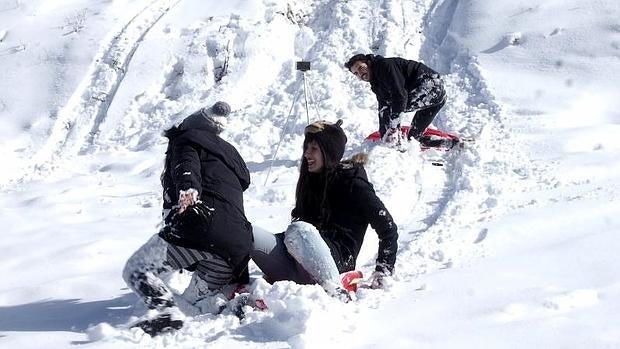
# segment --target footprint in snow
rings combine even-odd
[[[493,316],[494,320],[498,322],[505,323],[517,321],[521,321],[527,319],[552,317],[567,313],[574,310],[591,307],[599,303],[599,295],[597,291],[592,289],[580,289],[549,297],[541,302],[534,301],[526,302],[517,302],[508,304],[498,313]]]
[[[488,229],[487,228],[483,228],[479,233],[477,237],[474,242],[474,244],[476,244],[481,242],[486,238],[488,231]]]
[[[523,38],[520,32],[509,33],[504,35],[497,44],[481,52],[489,54],[497,52],[506,48],[510,46],[517,46],[523,43]]]
[[[547,36],[554,36],[562,33],[563,32],[563,28],[556,28]]]

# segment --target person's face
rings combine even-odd
[[[324,167],[324,163],[323,154],[319,145],[316,141],[312,141],[308,143],[303,155],[306,159],[308,164],[308,171],[311,173],[320,173]]]
[[[368,82],[370,81],[370,72],[368,64],[362,61],[356,61],[351,67],[351,72],[359,79],[363,81]]]

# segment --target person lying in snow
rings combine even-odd
[[[378,288],[383,286],[384,277],[393,274],[397,250],[397,227],[390,214],[376,194],[372,185],[368,180],[363,166],[367,159],[366,154],[359,154],[350,159],[341,162],[347,140],[339,121],[335,123],[321,121],[306,126],[301,167],[296,192],[296,203],[292,213],[292,223],[284,233],[274,234],[254,227],[254,247],[252,259],[262,271],[269,282],[288,280],[303,284],[319,283],[329,293],[336,296],[347,295],[342,289],[340,274],[355,269],[357,258],[369,223],[379,236],[378,256],[375,270],[371,278],[373,287]]]
[[[345,67],[359,79],[370,83],[371,89],[376,96],[378,103],[379,132],[383,140],[389,143],[394,142],[399,133],[402,116],[406,112],[415,112],[407,136],[408,140],[415,139],[424,147],[437,147],[450,148],[455,145],[457,141],[450,139],[434,139],[423,134],[445,103],[446,95],[440,75],[432,69],[420,62],[397,57],[385,58],[379,55],[365,54],[355,54],[345,63]],[[448,141],[452,144],[444,144]]]
[[[199,302],[208,299],[213,302],[213,295],[221,293],[230,298],[239,283],[247,283],[249,279],[247,269],[252,243],[251,226],[244,215],[243,194],[250,184],[250,175],[245,163],[235,148],[218,136],[222,129],[222,121],[230,112],[230,106],[224,102],[218,102],[209,108],[204,108],[187,117],[178,127],[173,127],[163,133],[169,140],[161,181],[163,188],[164,227],[130,257],[123,271],[123,277],[127,284],[144,302],[149,309],[146,315],[131,327],[139,327],[153,336],[162,331],[181,328],[185,317],[176,303],[172,293],[163,280],[167,274],[180,269],[194,270],[190,284],[181,297],[204,312],[207,305]]]

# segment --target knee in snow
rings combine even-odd
[[[290,224],[286,230],[285,235],[284,242],[288,249],[296,249],[306,244],[316,238],[321,237],[318,231],[312,224],[302,221],[298,221]]]

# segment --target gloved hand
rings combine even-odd
[[[375,289],[383,289],[385,285],[385,277],[387,276],[384,272],[380,271],[374,271],[371,275],[369,279],[370,284],[370,288]]]
[[[388,128],[382,139],[382,141],[389,144],[393,144],[398,142],[400,137],[400,130],[397,128]]]
[[[390,128],[393,128],[400,129],[401,120],[403,113],[399,113],[399,114],[390,116]]]
[[[178,212],[179,214],[183,212],[188,207],[194,204],[198,201],[198,191],[195,189],[191,188],[187,190],[180,190],[179,194],[178,205]]]

